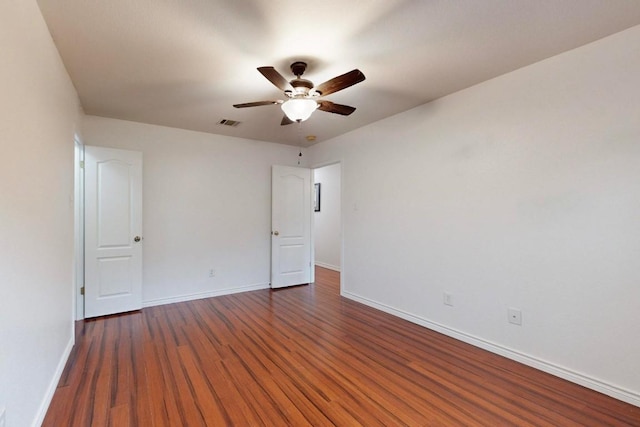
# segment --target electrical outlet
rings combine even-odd
[[[514,308],[509,308],[508,311],[508,322],[512,324],[518,325],[522,325],[522,314],[521,310]]]
[[[446,292],[444,292],[443,295],[443,302],[444,304],[449,306],[453,306],[453,298],[451,294]]]
[[[216,270],[214,269],[210,269],[209,272],[209,277],[215,277],[216,273]]]
[[[0,427],[6,427],[6,419],[5,415],[6,411],[5,408],[0,408]]]

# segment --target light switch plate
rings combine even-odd
[[[453,306],[453,298],[451,294],[446,292],[444,293],[443,294],[443,303],[448,306]]]
[[[6,411],[5,408],[0,408],[0,427],[6,427],[6,419],[5,415]]]

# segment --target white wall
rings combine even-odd
[[[6,408],[7,427],[20,427],[39,424],[45,412],[73,342],[73,184],[74,130],[80,113],[77,95],[64,68],[35,1],[3,0],[0,4],[0,237],[0,408]]]
[[[640,405],[640,220],[640,26],[511,73],[310,148],[312,165],[343,160],[343,292],[347,295],[466,340]],[[507,307],[522,309],[523,326],[507,324]],[[443,291],[453,294],[453,307],[443,305]]]
[[[338,163],[314,169],[314,183],[321,183],[321,210],[318,212],[314,212],[314,242],[315,264],[327,268],[340,271],[341,257],[341,237],[340,204],[341,189],[340,184],[341,165]]]
[[[83,122],[84,144],[143,151],[143,228],[144,232],[143,279],[143,302],[145,306],[268,287],[270,279],[271,183],[271,168],[273,164],[297,166],[299,148],[288,146],[91,116],[86,116]],[[215,269],[215,277],[209,278],[209,269]]]

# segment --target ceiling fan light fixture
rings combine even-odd
[[[315,100],[303,98],[295,98],[285,101],[281,106],[282,110],[290,120],[300,122],[308,119],[311,115],[319,106],[319,105]]]

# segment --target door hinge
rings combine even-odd
[[[80,161],[79,163],[79,167],[82,169],[84,169],[84,161]]]
[[[85,294],[85,288],[84,286],[80,288],[80,294],[83,295]]]

